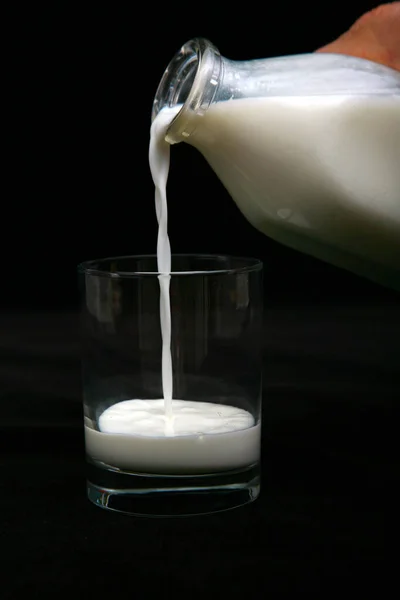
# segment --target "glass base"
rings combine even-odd
[[[111,469],[105,464],[88,461],[87,490],[89,501],[102,508],[134,516],[161,517],[193,516],[229,510],[252,502],[260,495],[260,471],[258,463],[245,469],[208,475],[184,476],[174,476],[130,473]]]

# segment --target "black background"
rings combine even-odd
[[[261,596],[316,592],[325,599],[333,590],[387,594],[390,580],[396,582],[398,527],[399,451],[398,445],[400,328],[399,297],[396,293],[288,249],[260,234],[248,224],[200,154],[186,144],[174,146],[168,191],[170,236],[173,252],[219,252],[260,257],[265,265],[265,303],[262,495],[252,506],[220,515],[179,520],[141,520],[104,512],[86,501],[79,356],[76,265],[83,260],[113,255],[155,252],[157,231],[153,187],[147,162],[151,106],[157,85],[170,59],[183,43],[197,35],[209,38],[228,59],[247,59],[312,51],[335,38],[376,2],[260,3],[254,2],[61,4],[17,7],[3,61],[11,76],[3,93],[10,101],[2,116],[12,133],[5,147],[2,205],[0,324],[0,548],[0,596],[13,599],[21,592],[35,599],[68,594],[77,599],[122,594],[145,599],[161,593],[178,597]]]

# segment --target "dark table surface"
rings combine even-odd
[[[15,598],[24,593],[31,598],[55,597],[63,592],[77,598],[122,594],[126,597],[151,598],[157,593],[179,597],[189,594],[210,597],[268,594],[322,592],[335,590],[379,590],[382,595],[391,581],[396,582],[399,498],[400,352],[400,308],[397,304],[350,305],[268,308],[265,321],[265,367],[263,407],[262,494],[254,504],[224,513],[202,517],[157,519],[127,517],[92,506],[86,498],[77,316],[73,313],[3,313],[0,317],[0,385],[1,403],[0,438],[1,451],[0,598]]]

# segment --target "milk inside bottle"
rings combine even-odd
[[[154,100],[153,118],[164,110],[174,108],[177,113],[166,133],[166,140],[172,144],[184,141],[200,151],[218,176],[243,214],[257,229],[283,244],[396,289],[400,289],[400,72],[367,60],[336,54],[314,54],[248,61],[231,61],[222,57],[216,48],[206,40],[198,39],[186,43],[172,60],[161,81]]]

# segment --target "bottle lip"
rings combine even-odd
[[[194,112],[197,116],[204,114],[214,99],[219,86],[222,64],[221,56],[217,48],[206,39],[198,37],[186,42],[171,60],[162,77],[156,92],[153,103],[151,119],[153,121],[159,112],[166,107],[171,108],[181,104],[181,108],[167,130],[166,140],[172,144],[190,136],[194,131],[196,126],[192,117]]]

